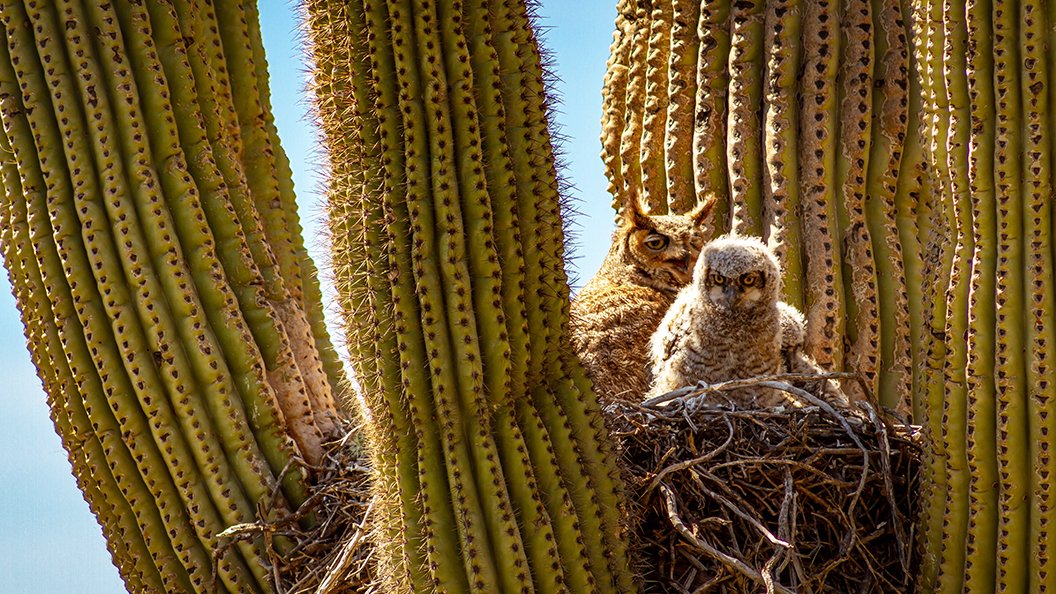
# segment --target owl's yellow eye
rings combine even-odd
[[[750,287],[754,286],[758,283],[759,279],[758,273],[747,273],[741,277],[741,284],[746,287]]]
[[[669,240],[666,236],[653,232],[646,237],[643,243],[646,248],[654,252],[659,252],[665,249],[669,245]]]
[[[721,286],[725,284],[726,278],[720,274],[714,272],[710,274],[711,284]]]

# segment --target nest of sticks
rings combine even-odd
[[[911,592],[915,566],[912,521],[916,516],[920,437],[918,430],[861,401],[850,407],[836,407],[788,383],[805,377],[782,375],[683,389],[638,405],[613,403],[605,410],[616,440],[628,491],[629,532],[646,592],[797,593]],[[750,410],[736,408],[724,395],[747,385],[764,385],[787,391],[801,406]],[[851,374],[827,374],[831,378],[849,378]]]
[[[916,562],[912,526],[916,513],[920,439],[918,430],[865,403],[838,408],[786,382],[804,378],[784,375],[682,389],[638,405],[614,402],[604,410],[616,441],[628,491],[627,529],[645,592],[682,593],[851,593],[911,591]],[[222,533],[226,549],[241,539],[264,539],[273,565],[274,589],[279,594],[380,593],[371,532],[371,472],[365,451],[354,443],[356,431],[351,427],[346,438],[330,445],[324,466],[314,469],[317,479],[308,500],[298,511],[279,520],[234,526]],[[739,387],[763,385],[788,391],[803,407],[740,409],[722,397]]]
[[[229,528],[220,534],[223,544],[215,559],[240,539],[263,539],[272,567],[273,589],[276,594],[328,594],[351,593],[371,594],[379,590],[370,524],[373,498],[370,488],[372,476],[368,455],[357,439],[358,428],[349,426],[343,439],[327,444],[323,466],[312,468],[316,480],[309,490],[309,497],[295,513],[287,515],[278,520],[237,525]],[[270,517],[266,510],[262,510],[261,517]]]

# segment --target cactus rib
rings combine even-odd
[[[731,230],[744,235],[764,236],[763,224],[761,174],[763,156],[760,117],[763,89],[763,24],[765,13],[762,0],[745,0],[732,3],[729,66],[729,109],[726,130],[727,164],[729,175],[732,221]]]
[[[652,2],[648,18],[649,28],[643,28],[646,48],[644,59],[644,87],[645,99],[642,108],[641,134],[638,158],[640,163],[642,192],[638,199],[649,212],[661,214],[668,212],[667,181],[665,159],[665,141],[668,105],[669,72],[668,67],[671,48],[672,7],[670,2]]]

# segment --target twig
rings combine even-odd
[[[729,433],[727,438],[724,443],[717,448],[699,457],[694,459],[673,464],[666,467],[659,472],[652,480],[642,493],[647,495],[654,490],[663,478],[670,473],[709,461],[720,454],[725,451],[732,441],[734,436],[734,429],[732,423],[727,419]]]
[[[869,457],[869,452],[850,425],[845,417],[841,414],[830,404],[805,391],[790,385],[774,381],[762,381],[759,385],[786,391],[824,410],[842,426],[849,437],[860,448],[863,458],[863,472],[857,489],[848,507],[848,515],[853,521],[855,507],[868,479]],[[856,377],[856,373],[849,376]]]
[[[891,473],[890,462],[890,444],[886,428],[881,422],[874,408],[867,403],[862,403],[875,427],[881,446],[880,452],[885,491],[888,500],[892,510],[897,510],[897,506]],[[896,511],[892,516],[893,528],[903,570],[908,574],[910,571],[909,552],[906,542],[904,529],[901,518]]]
[[[359,526],[351,538],[342,548],[338,556],[331,564],[325,576],[316,590],[316,594],[330,594],[338,584],[339,580],[343,579],[353,555],[360,543],[365,532],[365,526],[369,518],[376,500],[372,499],[367,508],[364,512]]]
[[[838,379],[847,379],[856,378],[858,374],[846,372],[821,373],[820,374],[806,373],[791,373],[770,375],[741,379],[730,380],[713,384],[699,383],[695,385],[681,388],[648,399],[640,405],[645,408],[653,408],[673,400],[691,398],[711,393],[723,392],[747,387],[761,385],[765,382],[776,381],[785,382],[794,381]]]
[[[661,484],[660,489],[664,496],[668,516],[672,524],[682,537],[691,543],[703,552],[745,577],[760,585],[766,586],[763,576],[757,571],[740,560],[720,551],[708,543],[695,536],[686,526],[677,511],[677,505],[674,494],[667,485]],[[794,594],[791,590],[779,584],[773,584],[773,591],[782,594]]]
[[[708,488],[699,477],[701,473],[693,471],[691,475],[694,479],[699,489],[707,495],[717,501],[735,514],[743,519],[758,530],[768,541],[777,546],[786,549],[790,548],[790,543],[776,536],[761,523],[757,518],[753,517],[731,501],[720,494]]]

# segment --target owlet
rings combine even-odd
[[[730,234],[719,238],[704,247],[695,267],[692,282],[681,291],[659,326],[651,342],[653,385],[650,394],[656,395],[699,382],[711,383],[781,373],[784,369],[782,340],[797,341],[795,324],[783,328],[779,297],[781,289],[781,273],[777,258],[760,239]],[[775,389],[754,387],[729,392],[730,399],[746,405],[771,406],[785,402],[783,394]]]

